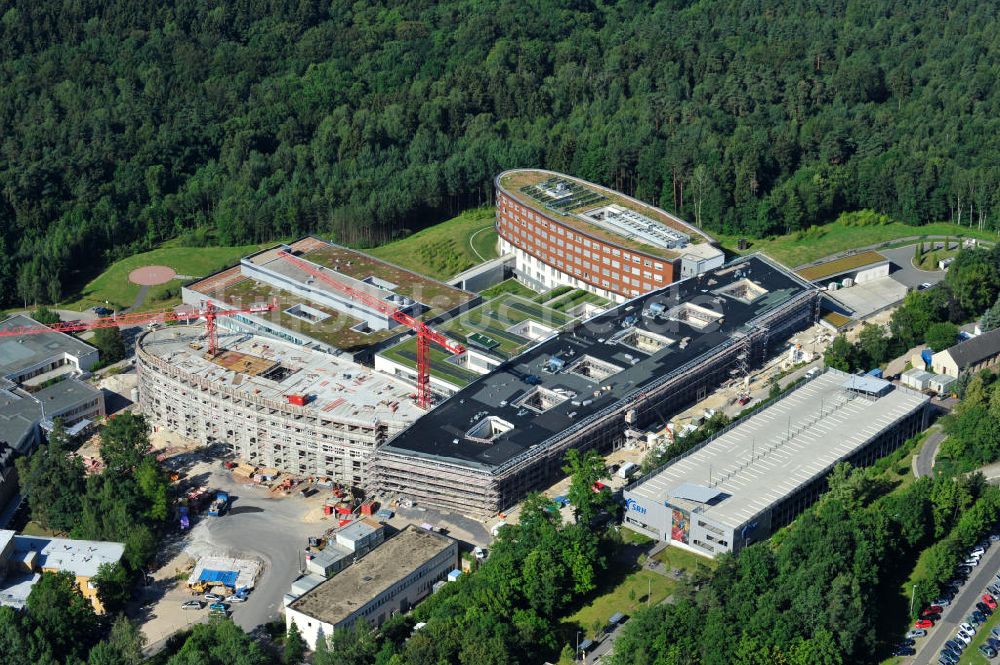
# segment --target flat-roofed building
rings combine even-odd
[[[0,441],[9,444],[18,454],[29,454],[39,443],[42,430],[51,430],[54,420],[61,419],[70,434],[77,434],[106,413],[103,391],[75,378],[68,377],[34,392],[0,380],[0,416]]]
[[[20,608],[24,606],[31,588],[44,572],[66,572],[73,576],[82,593],[92,604],[96,612],[103,613],[104,608],[98,597],[97,590],[91,579],[98,574],[101,565],[119,563],[124,553],[124,544],[115,542],[65,539],[19,535],[9,530],[0,530],[0,605]]]
[[[914,391],[873,377],[852,375],[830,369],[785,396],[741,420],[692,451],[625,488],[625,526],[649,536],[712,558],[722,552],[734,552],[770,536],[775,530],[787,524],[826,490],[827,475],[842,460],[862,467],[887,454],[926,427],[929,398]]]
[[[61,332],[49,332],[0,338],[0,376],[18,384],[41,382],[67,372],[87,372],[98,362],[99,354],[97,349],[76,338]],[[0,322],[0,329],[39,326],[38,322],[25,315],[14,315]]]
[[[328,638],[336,629],[349,628],[361,617],[374,626],[378,626],[396,613],[405,612],[430,593],[435,582],[446,578],[449,572],[455,569],[458,561],[458,546],[456,541],[448,537],[411,525],[376,548],[369,554],[330,579],[308,590],[285,608],[285,620],[288,627],[294,622],[310,649],[315,649],[318,640]]]
[[[610,451],[634,437],[645,436],[644,427],[666,425],[664,419],[700,400],[724,383],[735,384],[773,352],[780,352],[789,336],[813,323],[818,315],[816,288],[763,256],[752,255],[632,300],[546,338],[470,384],[421,417],[379,450],[375,467],[377,489],[385,499],[403,498],[479,517],[489,517],[514,505],[532,490],[541,490],[561,475],[567,449]]]
[[[724,265],[724,255],[712,238],[696,227],[661,209],[605,187],[563,174],[537,169],[516,169],[501,173],[496,179],[497,227],[501,254],[515,254],[515,275],[519,280],[540,291],[564,285],[585,289],[619,302],[665,286],[681,279],[703,273]]]
[[[480,302],[479,296],[360,252],[310,236],[286,244],[263,250],[242,258],[239,264],[182,287],[183,302],[192,306],[208,300],[221,307],[276,302],[277,309],[270,312],[219,318],[219,327],[273,337],[297,345],[337,355],[348,354],[355,360],[368,361],[376,350],[392,344],[411,332],[407,326],[401,325],[386,312],[392,307],[427,323],[434,323],[464,311]],[[285,252],[344,287],[384,302],[387,307],[375,309],[350,297],[343,288],[336,288],[283,258],[279,252]]]
[[[255,466],[279,469],[296,475],[329,477],[338,482],[361,488],[368,484],[368,467],[376,449],[391,436],[405,428],[423,412],[411,400],[412,388],[403,382],[342,357],[251,334],[221,331],[219,337],[222,352],[208,357],[203,326],[172,326],[143,333],[137,341],[136,350],[140,407],[155,425],[203,442],[224,442],[238,456]]]

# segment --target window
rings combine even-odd
[[[658,262],[654,264],[654,269],[662,271],[663,269],[663,264]]]
[[[615,256],[620,256],[621,254],[620,250],[613,248],[612,250],[612,254]]]
[[[616,260],[611,260],[611,264],[613,268],[618,269],[620,268],[620,262]]]

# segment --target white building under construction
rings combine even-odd
[[[369,464],[377,447],[409,425],[422,413],[411,400],[411,386],[339,356],[247,333],[220,333],[221,352],[214,357],[207,356],[203,327],[175,326],[144,333],[136,344],[140,407],[154,424],[202,442],[225,442],[237,456],[256,466],[273,467],[294,474],[324,476],[357,487],[367,487]]]

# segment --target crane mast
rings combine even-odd
[[[279,250],[277,256],[324,283],[352,300],[389,317],[416,332],[417,352],[417,405],[423,409],[429,409],[431,402],[431,392],[429,382],[430,360],[429,356],[430,344],[433,342],[455,355],[466,352],[464,346],[454,342],[422,321],[404,312],[391,303],[333,278],[320,267],[293,255],[287,251]]]

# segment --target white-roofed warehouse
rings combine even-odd
[[[687,454],[625,488],[625,525],[639,532],[708,556],[740,549],[765,538],[788,523],[826,489],[826,477],[837,462],[846,461],[861,467],[892,451],[926,426],[927,396],[873,377],[856,377],[831,369],[766,407],[741,420]]]

